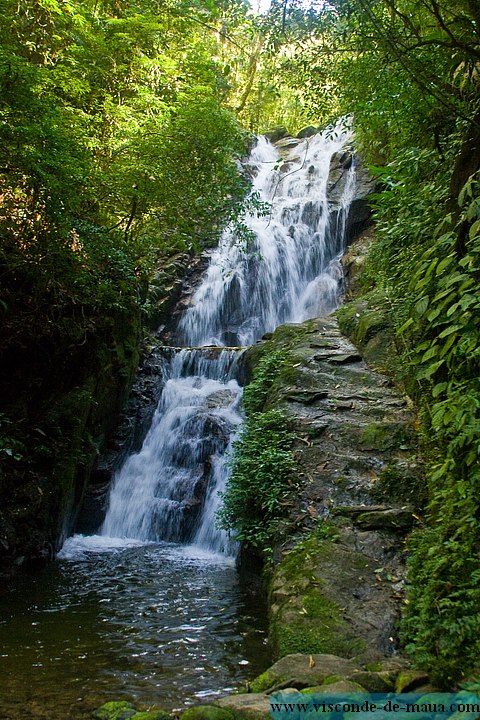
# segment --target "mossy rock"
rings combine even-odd
[[[364,670],[353,674],[347,679],[356,682],[363,686],[369,693],[384,693],[393,692],[395,685],[395,681],[397,673],[388,671],[382,672],[371,672]]]
[[[128,702],[124,701],[111,701],[106,703],[93,712],[92,717],[96,720],[128,720],[137,714],[137,710]]]
[[[198,706],[190,707],[181,714],[181,720],[235,720],[235,714],[230,709],[213,705],[200,705]]]
[[[263,673],[255,678],[250,684],[251,691],[254,693],[260,693],[272,687],[277,684],[281,684],[283,681],[287,680],[287,677],[279,675],[272,670],[273,669],[269,669]]]
[[[297,688],[315,687],[324,684],[327,678],[331,678],[335,681],[349,676],[357,670],[354,662],[347,659],[330,654],[304,654],[296,653],[284,657],[279,660],[265,672],[254,680],[251,686],[255,692],[259,692],[279,688],[279,686]]]
[[[324,682],[320,685],[318,685],[301,690],[301,694],[313,694],[317,693],[321,694],[330,693],[334,694],[355,693],[366,693],[367,691],[363,686],[358,683],[347,678],[334,675],[326,678]]]
[[[399,673],[410,669],[408,660],[401,656],[396,657],[386,658],[372,661],[366,664],[365,669],[370,672],[380,673],[384,673],[388,672],[393,674],[396,678]]]
[[[341,679],[330,683],[325,683],[320,686],[319,687],[316,692],[323,694],[339,694],[339,695],[355,693],[366,694],[367,690],[358,683],[345,679]]]
[[[400,672],[396,681],[395,691],[398,693],[403,693],[412,691],[417,687],[424,685],[428,682],[428,676],[425,672],[418,670],[413,669]]]
[[[362,529],[384,529],[404,531],[412,527],[414,523],[414,517],[411,511],[398,508],[392,508],[381,511],[377,511],[362,513],[357,516],[355,523]]]
[[[379,451],[383,452],[389,450],[401,448],[402,449],[408,449],[413,445],[412,440],[412,433],[409,433],[404,423],[372,423],[363,428],[360,438],[360,445],[362,449],[372,451]]]
[[[289,135],[288,129],[283,126],[278,126],[264,133],[264,135],[271,143],[275,143]]]
[[[131,720],[171,720],[170,714],[164,711],[158,710],[153,710],[149,711],[144,711],[138,712],[133,716],[132,716]]]

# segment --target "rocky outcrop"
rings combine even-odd
[[[421,481],[421,468],[416,458],[415,416],[407,401],[391,385],[388,379],[368,368],[354,345],[340,334],[336,318],[330,317],[278,328],[268,339],[246,352],[247,367],[253,367],[262,355],[281,349],[287,352],[287,359],[270,389],[264,409],[280,408],[287,414],[297,434],[295,454],[302,492],[293,503],[291,521],[283,530],[284,542],[277,547],[270,585],[270,634],[276,653],[280,656],[294,652],[313,653],[331,653],[363,663],[397,654],[396,627],[404,580],[404,538],[415,522],[415,501]]]
[[[349,170],[355,163],[355,174],[356,180],[355,193],[350,206],[345,230],[347,245],[371,224],[371,209],[368,203],[368,198],[375,190],[375,181],[370,174],[361,157],[354,150],[351,145],[332,155],[327,190],[327,195],[330,206],[331,223],[335,225],[338,214],[342,197],[346,184]]]
[[[76,532],[87,534],[96,533],[104,520],[110,487],[114,474],[121,466],[128,455],[139,450],[148,431],[163,388],[162,368],[165,361],[165,350],[155,343],[145,340],[142,345],[142,355],[132,388],[118,420],[118,424],[107,437],[100,453],[96,458],[90,473],[89,481],[79,505],[79,511],[75,526]]]
[[[125,399],[138,363],[138,349],[141,327],[139,310],[132,309],[130,313],[123,312],[93,321],[79,342],[64,345],[69,339],[53,333],[51,338],[28,348],[18,348],[15,360],[3,377],[3,388],[9,383],[8,393],[2,392],[2,398],[22,434],[22,452],[5,463],[5,473],[0,479],[0,572],[10,573],[13,567],[28,562],[42,563],[52,558],[65,537],[73,530],[80,502],[99,448],[114,426]]]

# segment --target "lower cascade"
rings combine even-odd
[[[156,541],[184,542],[189,540],[213,552],[230,553],[233,544],[225,532],[217,529],[215,523],[215,513],[219,506],[220,492],[224,490],[227,478],[226,451],[230,443],[230,438],[241,421],[239,407],[242,391],[234,376],[238,352],[223,349],[215,359],[208,359],[201,350],[181,350],[174,356],[166,372],[167,380],[150,429],[140,452],[130,457],[117,476],[111,493],[108,512],[102,527],[102,535]]]
[[[235,553],[235,544],[214,522],[228,478],[228,455],[232,440],[241,423],[240,405],[242,390],[237,380],[240,351],[231,348],[214,352],[214,347],[251,345],[267,332],[286,322],[298,322],[331,312],[337,306],[342,277],[339,261],[346,244],[346,220],[355,189],[355,169],[353,161],[347,174],[336,220],[332,223],[327,194],[331,158],[350,138],[350,133],[339,127],[300,142],[291,140],[284,148],[274,146],[264,137],[259,138],[248,160],[249,172],[254,175],[252,191],[271,208],[266,216],[248,215],[244,220],[252,236],[246,241],[229,229],[224,233],[201,282],[179,324],[177,337],[188,349],[176,351],[165,372],[166,383],[150,429],[140,452],[128,459],[114,480],[107,514],[100,533],[104,536],[123,537],[145,541],[166,541],[196,544],[209,551],[226,554]]]

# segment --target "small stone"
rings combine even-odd
[[[358,353],[346,353],[344,354],[340,354],[334,355],[329,358],[328,362],[332,364],[349,364],[359,362],[363,359]]]

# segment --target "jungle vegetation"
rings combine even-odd
[[[480,379],[479,367],[480,313],[480,10],[476,0],[334,0],[328,1],[273,0],[266,15],[255,15],[245,0],[2,0],[0,7],[0,317],[1,391],[0,458],[4,474],[23,487],[15,505],[41,504],[47,491],[42,484],[56,452],[45,417],[57,394],[76,386],[71,371],[86,346],[96,352],[98,338],[148,307],[148,284],[154,270],[178,253],[194,254],[215,241],[222,227],[235,217],[246,187],[236,168],[252,133],[283,124],[293,133],[306,124],[323,126],[339,115],[353,115],[358,146],[379,182],[374,204],[376,235],[364,284],[365,296],[389,318],[402,360],[402,381],[419,407],[430,491],[423,528],[416,533],[410,548],[410,587],[403,629],[405,646],[439,684],[449,687],[478,666],[480,627]]]

